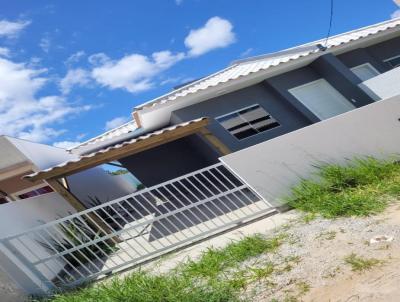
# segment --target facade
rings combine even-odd
[[[208,117],[209,122],[206,128],[231,153],[291,132],[348,111],[400,93],[398,85],[400,71],[400,19],[396,19],[335,36],[326,41],[322,40],[272,54],[247,59],[235,62],[228,68],[179,88],[165,95],[136,107],[133,113],[134,121],[120,127],[81,145],[70,151],[76,154],[86,155],[124,141],[145,135],[166,127],[188,122],[203,117]],[[216,162],[222,154],[201,135],[195,133],[188,137],[179,138],[164,145],[118,159],[121,165],[133,174],[147,187],[205,167]]]
[[[277,213],[280,205],[272,202],[286,188],[295,183],[300,175],[306,174],[315,159],[344,158],[360,151],[375,155],[383,145],[388,151],[398,150],[397,136],[398,121],[396,117],[400,95],[400,18],[385,22],[276,53],[238,61],[221,71],[178,88],[169,93],[135,108],[132,121],[89,140],[70,150],[66,150],[6,137],[0,138],[0,179],[0,211],[1,221],[8,225],[18,218],[21,223],[14,223],[14,228],[3,228],[0,264],[29,293],[41,293],[56,289],[60,284],[71,286],[106,275],[182,246],[265,216]],[[351,143],[365,134],[372,138],[367,142]],[[56,250],[60,239],[70,240],[69,244]],[[105,172],[104,166],[113,167],[114,174]],[[141,183],[139,190],[127,177]],[[77,251],[85,258],[75,262]],[[67,226],[81,233],[66,232]],[[351,135],[341,136],[350,127]],[[282,155],[287,162],[277,162]]]
[[[125,186],[112,193],[114,184],[99,166],[109,164],[137,178],[146,188],[212,165],[219,162],[219,157],[280,136],[343,113],[400,93],[398,86],[400,71],[400,18],[388,21],[335,36],[327,40],[317,41],[279,52],[238,61],[225,69],[199,80],[180,87],[172,92],[136,107],[132,114],[133,120],[88,141],[68,151],[57,161],[22,172],[26,177],[20,181],[32,183],[32,190],[36,189],[36,182],[59,181],[79,205],[78,210],[92,206],[89,201],[101,195],[100,201],[104,202],[131,193],[134,189]],[[104,180],[104,186],[95,181],[93,186],[87,184],[89,179],[95,179],[97,175]]]

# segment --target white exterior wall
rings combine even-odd
[[[57,193],[54,192],[30,198],[0,205],[0,243],[2,238],[28,230],[36,226],[52,221],[56,219],[77,212]],[[14,289],[18,286],[31,293],[38,289],[31,280],[36,280],[37,284],[41,282],[28,270],[24,269],[24,265],[20,261],[13,253],[6,249],[0,244],[0,265],[1,267],[0,274],[7,271],[8,276],[0,276],[0,280],[14,280],[15,284]],[[42,242],[43,238],[26,238],[21,242],[15,242],[17,250],[31,260],[38,260],[29,251],[29,249],[33,250],[38,256],[51,256],[50,252],[41,246],[38,241]],[[60,270],[60,263],[48,263],[49,267],[47,268],[45,273],[46,277],[53,278]],[[15,293],[8,291],[0,286],[0,295],[3,297],[9,295],[13,296]]]
[[[385,99],[396,96],[396,95],[400,95],[400,66],[389,71],[372,78],[358,85],[375,100]]]
[[[377,102],[366,106],[320,122],[293,132],[225,156],[220,159],[238,175],[267,200],[277,206],[282,204],[282,198],[290,193],[290,188],[299,183],[300,179],[310,177],[315,170],[313,166],[319,163],[343,163],[350,158],[370,155],[380,158],[400,152],[400,95],[393,98]]]
[[[132,193],[136,191],[136,187],[126,179],[124,175],[110,175],[100,167],[96,167],[67,177],[71,192],[82,202],[87,206],[91,208],[90,197],[96,197],[103,203]]]

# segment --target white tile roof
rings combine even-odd
[[[72,164],[83,161],[88,160],[99,155],[106,153],[112,150],[119,149],[125,146],[133,144],[137,142],[145,140],[151,137],[160,135],[169,132],[173,131],[180,128],[207,120],[206,117],[196,119],[167,127],[141,135],[135,138],[128,140],[122,142],[96,151],[88,154],[82,155],[76,158],[77,159],[72,159],[46,169],[24,176],[23,178],[29,179],[40,174],[44,174],[52,171],[62,169],[67,167]]]
[[[235,62],[229,67],[197,81],[191,83],[153,100],[136,107],[137,110],[144,108],[152,107],[201,91],[227,82],[242,77],[267,69],[271,67],[307,56],[313,53],[323,52],[323,45],[328,49],[332,48],[373,35],[395,27],[399,27],[400,23],[400,18],[398,18],[342,34],[331,37],[326,41],[323,39],[297,47],[271,54],[252,58]]]
[[[100,143],[117,137],[134,131],[138,129],[136,122],[132,120],[122,125],[108,131],[102,134],[84,142],[70,149],[71,151],[76,150],[89,145],[93,145],[93,147],[94,147]]]

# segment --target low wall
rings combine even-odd
[[[374,99],[377,100],[382,99],[386,99],[400,94],[400,66],[391,70],[381,74],[366,81],[365,81],[359,85],[362,89]]]
[[[24,265],[8,249],[4,248],[2,238],[14,235],[30,229],[33,227],[49,222],[76,212],[58,193],[54,192],[30,198],[0,205],[0,244],[0,275],[0,280],[12,280],[14,284],[7,286],[0,287],[0,291],[1,301],[7,297],[12,301],[14,295],[19,295],[23,292],[34,293],[39,290],[40,283]],[[29,252],[29,249],[33,251],[41,257],[51,256],[50,252],[41,246],[42,238],[29,238],[14,243],[14,248],[31,260],[36,260],[36,257]],[[58,273],[63,264],[62,263],[48,263],[47,270],[44,270],[44,275],[51,279]],[[21,291],[15,290],[21,287]],[[6,271],[8,275],[4,275]]]
[[[315,170],[314,165],[322,162],[343,163],[348,159],[353,157],[370,155],[380,158],[400,152],[400,95],[392,98],[377,102],[290,133],[225,156],[220,159],[255,190],[267,200],[276,206],[282,205],[282,198],[290,193],[290,188],[298,183],[300,179],[310,177]]]

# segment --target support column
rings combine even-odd
[[[315,60],[310,66],[316,71],[324,78],[344,96],[353,103],[356,107],[360,107],[374,102],[374,100],[358,86],[361,81],[353,72],[336,57],[332,54],[329,53],[322,56]]]
[[[204,127],[199,130],[199,134],[208,142],[222,155],[226,155],[231,153],[231,150],[216,137],[206,128]]]

